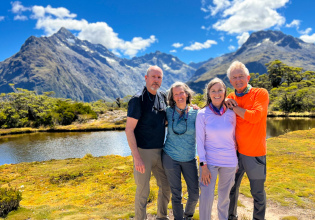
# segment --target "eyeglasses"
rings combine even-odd
[[[187,122],[188,116],[188,112],[187,110],[187,114],[186,117],[187,115],[186,119],[184,115],[185,125],[185,131],[182,133],[176,132],[174,129],[174,124],[175,118],[174,120],[175,107],[173,113],[172,118],[172,131],[177,135],[184,135],[182,134],[186,133],[187,129]]]

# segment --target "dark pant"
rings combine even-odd
[[[265,216],[266,206],[266,196],[264,188],[264,183],[266,179],[266,156],[254,157],[246,156],[242,154],[238,153],[238,158],[239,168],[235,176],[235,183],[231,190],[230,195],[229,216],[237,216],[237,204],[239,193],[239,188],[245,171],[249,179],[252,197],[253,197],[254,201],[253,219],[258,220],[264,220]]]
[[[164,169],[171,188],[172,196],[172,205],[174,217],[175,220],[179,219],[181,220],[185,217],[193,216],[197,202],[198,202],[199,196],[198,173],[197,168],[196,159],[186,162],[180,162],[174,160],[164,152],[162,156],[162,160]],[[182,198],[182,194],[181,173],[186,181],[188,192],[188,198],[185,209],[185,213],[183,210]]]

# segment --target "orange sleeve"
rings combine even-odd
[[[235,92],[231,92],[226,98],[233,99],[235,100],[235,97],[233,96],[235,96],[234,93]]]
[[[257,92],[257,96],[253,105],[252,108],[246,110],[245,114],[244,115],[244,120],[245,120],[252,124],[255,124],[259,122],[263,116],[267,114],[268,109],[269,99],[268,91],[265,89],[261,89],[259,90],[261,91]]]

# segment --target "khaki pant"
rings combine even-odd
[[[145,165],[145,172],[146,173],[142,174],[134,169],[134,176],[137,187],[136,191],[135,202],[135,220],[141,220],[146,219],[146,212],[147,200],[149,196],[150,190],[150,183],[151,171],[156,179],[159,189],[158,193],[157,210],[157,219],[167,219],[167,207],[170,200],[170,187],[162,165],[161,154],[162,156],[162,149],[144,149],[138,148],[141,157]]]

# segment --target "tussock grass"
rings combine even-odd
[[[297,220],[299,219],[295,216],[288,216],[281,218],[281,220]]]
[[[136,187],[134,183],[132,157],[124,157],[111,155],[103,157],[94,157],[89,154],[80,159],[53,160],[41,162],[24,163],[0,166],[0,185],[4,187],[9,186],[18,188],[22,193],[21,207],[16,211],[10,212],[7,219],[87,219],[128,219],[134,217],[134,198]],[[310,130],[296,131],[274,138],[268,139],[267,176],[266,186],[267,198],[287,206],[297,206],[308,209],[315,206],[315,172],[314,168],[315,150],[315,129]],[[150,201],[147,208],[148,213],[156,215],[157,189],[156,182],[152,176],[151,184]],[[248,180],[244,178],[241,187],[241,193],[250,196]],[[187,186],[183,183],[183,198],[187,197]],[[194,217],[198,220],[198,210]]]
[[[101,131],[120,130],[124,130],[126,121],[124,118],[123,120],[119,121],[111,122],[103,120],[80,124],[79,123],[75,123],[67,126],[56,126],[53,128],[47,128],[43,127],[36,129],[38,128],[29,128],[31,127],[23,128],[22,128],[0,129],[0,138],[7,137],[11,135],[28,133],[45,132],[70,132],[91,131]]]
[[[315,117],[315,112],[293,112],[289,113],[277,111],[268,111],[268,117]]]
[[[278,137],[270,138],[267,141],[267,177],[265,187],[267,198],[277,202],[284,206],[297,206],[308,209],[314,208],[315,202],[315,168],[314,164],[315,160],[315,129],[310,130],[296,131],[284,134]],[[245,174],[240,189],[241,193],[248,197],[251,197],[248,178]]]

